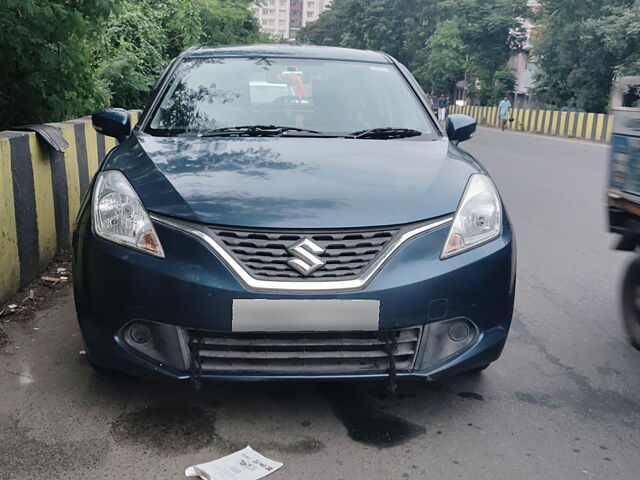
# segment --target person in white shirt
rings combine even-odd
[[[500,118],[501,122],[501,128],[503,132],[506,127],[509,116],[510,110],[512,106],[510,102],[506,96],[505,96],[499,105]]]

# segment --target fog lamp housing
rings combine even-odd
[[[151,330],[145,323],[141,322],[133,322],[127,330],[127,338],[131,340],[133,344],[140,345],[148,343],[152,339],[152,334]]]
[[[465,351],[474,344],[479,335],[479,331],[476,325],[470,320],[466,318],[457,318],[455,319],[449,319],[425,325],[420,352],[416,366],[417,370],[431,370],[451,360]]]
[[[142,320],[133,320],[123,327],[120,337],[126,345],[142,356],[159,363],[161,367],[167,366],[180,371],[186,371],[189,367],[188,345],[182,328],[171,325]]]

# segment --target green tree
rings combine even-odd
[[[328,45],[339,46],[342,42],[342,23],[339,14],[341,3],[336,3],[332,8],[325,12],[315,21],[307,24],[300,32],[297,40],[302,43],[311,43],[317,45]]]
[[[496,71],[493,77],[493,84],[491,89],[487,93],[487,105],[493,105],[498,104],[503,97],[514,91],[516,80],[512,73],[507,68]]]
[[[592,21],[593,27],[602,39],[607,52],[615,57],[614,76],[640,75],[640,0],[635,0],[631,5],[608,6],[605,10],[606,16],[598,20]]]
[[[617,71],[622,72],[626,66],[633,66],[638,53],[638,5],[636,0],[542,0],[542,9],[538,20],[539,30],[533,49],[540,57],[536,79],[536,94],[541,101],[554,106],[572,106],[595,112],[603,112],[606,108],[612,81]]]
[[[259,42],[269,42],[269,36],[260,32],[258,23],[249,7],[252,2],[248,0],[196,0],[200,7],[203,30],[203,36],[199,39],[201,44],[212,46],[219,45],[248,44]]]
[[[452,97],[456,83],[465,77],[467,49],[461,37],[458,22],[450,19],[439,24],[434,34],[428,40],[425,47],[417,54],[416,67],[413,73],[426,91],[434,93],[445,91]]]
[[[111,104],[129,108],[141,108],[147,103],[149,90],[171,58],[175,57],[188,47],[196,45],[216,45],[249,43],[268,40],[259,31],[259,27],[249,8],[249,0],[169,0],[161,2],[157,0],[121,0],[118,9],[112,13],[100,31],[100,40],[94,54],[99,75]]]
[[[87,112],[106,101],[103,90],[95,86],[100,83],[92,62],[92,51],[90,43],[94,29],[108,13],[111,6],[107,0],[3,0],[0,5],[0,48],[2,52],[2,67],[0,71],[0,130],[23,124],[67,119]]]
[[[63,120],[86,114],[97,108],[113,105],[129,108],[140,108],[146,103],[149,90],[169,60],[189,46],[248,43],[269,40],[259,30],[258,24],[249,7],[249,0],[4,0],[0,4],[0,47],[3,57],[0,72],[0,129],[27,123],[38,123]]]
[[[504,69],[510,54],[522,44],[522,32],[517,18],[527,13],[526,0],[334,0],[332,7],[315,22],[308,25],[302,30],[299,37],[302,41],[316,44],[381,50],[393,56],[410,68],[425,89],[437,91],[444,90],[452,93],[456,82],[466,77],[479,79],[480,88],[478,95],[481,101],[486,102],[493,98],[497,84],[495,73]]]
[[[94,53],[96,60],[97,70],[101,83],[98,87],[104,89],[111,105],[129,108],[142,108],[145,102],[144,93],[149,91],[151,86],[168,60],[167,49],[167,32],[164,24],[167,20],[167,12],[163,9],[158,9],[155,2],[148,0],[137,0],[121,4],[119,10],[111,15],[100,30],[99,39]]]
[[[173,58],[188,47],[198,45],[209,45],[207,46],[269,42],[269,36],[260,33],[258,23],[249,7],[252,0],[169,0],[165,2],[158,2],[157,0],[153,3],[161,3],[165,6],[168,41],[167,52]]]
[[[520,49],[524,40],[524,33],[518,18],[522,18],[529,14],[525,0],[446,0],[440,4],[445,16],[453,18],[457,22],[461,40],[464,45],[467,56],[467,76],[478,80],[479,87],[475,94],[479,103],[483,105],[495,103],[496,89],[502,89],[508,77],[502,76],[496,80],[496,72],[505,71],[507,61],[512,54]],[[505,91],[501,91],[500,96],[504,95]]]
[[[412,65],[419,51],[423,49],[427,40],[437,27],[436,7],[439,0],[334,0],[331,9],[321,15],[319,19],[301,30],[299,38],[302,42],[364,49],[381,50],[393,56],[406,65]]]

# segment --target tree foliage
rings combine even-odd
[[[88,113],[94,109],[110,105],[137,109],[145,104],[148,91],[169,60],[189,46],[248,43],[267,40],[259,31],[257,22],[249,8],[250,0],[1,0],[0,5],[0,48],[3,56],[0,72],[0,130],[21,124],[63,120]]]
[[[106,101],[100,88],[95,88],[99,81],[92,65],[92,49],[88,41],[93,25],[100,23],[109,12],[109,2],[105,0],[3,0],[0,10],[0,46],[2,54],[2,67],[0,71],[0,128],[15,125],[67,118]]]
[[[437,25],[436,17],[437,1],[433,0],[334,0],[331,9],[321,15],[319,19],[301,30],[299,38],[302,42],[355,48],[381,50],[395,57],[403,63],[410,65],[419,51],[423,48],[428,38],[435,32]]]
[[[457,81],[472,77],[479,80],[478,99],[482,102],[494,101],[496,85],[495,73],[504,69],[512,50],[520,48],[523,38],[518,18],[527,12],[525,0],[334,0],[331,10],[321,15],[320,19],[304,28],[300,34],[300,40],[316,44],[382,50],[398,59],[412,70],[425,89],[434,92],[445,91],[452,94]]]
[[[192,45],[219,45],[247,43],[267,40],[259,32],[257,23],[248,7],[250,1],[230,0],[168,0],[161,2],[157,0],[121,0],[119,11],[112,13],[101,30],[95,56],[98,60],[98,68],[113,104],[133,108],[140,108],[145,105],[150,88],[170,59]]]
[[[593,25],[597,33],[603,41],[605,50],[615,57],[614,75],[618,76],[631,75],[640,75],[640,0],[636,0],[632,3],[622,2],[625,4],[608,6],[605,10],[605,17],[594,21]]]
[[[334,0],[332,9],[301,31],[300,38],[309,43],[381,50],[391,54],[410,68],[426,90],[436,93],[443,91],[452,93],[457,81],[467,79],[470,96],[480,104],[493,104],[513,87],[514,79],[506,65],[510,55],[522,48],[524,41],[522,29],[518,20],[532,15],[524,0]],[[533,53],[539,61],[535,80],[536,96],[540,103],[558,107],[572,106],[595,112],[606,110],[611,85],[616,76],[640,74],[640,0],[540,0],[540,6],[534,18],[537,33],[533,41]]]
[[[417,55],[414,74],[425,90],[433,92],[445,91],[450,93],[454,91],[456,83],[465,77],[468,68],[467,49],[461,36],[458,21],[448,20],[439,24],[434,34],[427,40],[426,45]]]
[[[528,11],[525,1],[511,0],[447,0],[441,4],[447,17],[452,17],[457,22],[461,38],[468,56],[467,65],[468,74],[478,80],[479,90],[475,93],[481,105],[494,104],[508,92],[513,90],[513,77],[507,70],[506,65],[512,53],[520,49],[524,41],[524,33],[518,18],[525,17]],[[508,85],[512,87],[508,90],[504,90]]]
[[[168,61],[190,45],[250,43],[267,40],[248,7],[251,0],[1,0],[0,5],[0,47],[3,55],[0,73],[0,129],[16,125],[68,119],[108,105],[138,108],[145,105],[147,92]],[[526,0],[334,0],[332,8],[302,30],[299,39],[310,43],[386,51],[409,67],[427,91],[453,93],[457,81],[467,79],[471,98],[482,104],[492,104],[513,87],[514,80],[506,65],[510,55],[521,47],[523,39],[518,18],[527,15]],[[544,103],[554,106],[573,106],[596,112],[606,109],[611,82],[616,76],[640,74],[640,0],[543,0],[535,21],[538,33],[534,40],[534,52],[539,60],[535,94]]]
[[[611,84],[616,75],[640,73],[640,2],[636,0],[542,0],[542,9],[538,18],[539,30],[534,46],[535,51],[540,57],[538,73],[536,77],[536,93],[540,100],[553,106],[574,106],[589,111],[600,112],[606,109]]]

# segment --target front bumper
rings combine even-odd
[[[610,189],[608,193],[608,208],[609,232],[620,234],[621,237],[616,247],[617,250],[628,251],[634,251],[640,243],[640,202],[638,197],[622,191]]]
[[[425,332],[425,326],[448,319],[469,319],[478,330],[473,343],[442,362],[425,366],[418,360],[424,353],[427,335],[422,335],[415,361],[411,367],[397,370],[397,376],[436,379],[483,366],[494,361],[500,356],[511,323],[515,285],[515,248],[511,228],[507,225],[498,239],[475,249],[443,261],[438,258],[448,232],[449,224],[409,240],[393,255],[364,289],[355,292],[299,293],[261,293],[248,290],[206,245],[192,236],[159,223],[155,225],[166,254],[166,259],[156,258],[106,241],[93,235],[89,221],[79,222],[74,235],[74,286],[78,318],[91,362],[99,366],[138,375],[175,380],[187,380],[194,374],[192,354],[186,332],[232,332],[233,300],[261,299],[266,300],[374,300],[379,302],[379,332],[417,327]],[[182,367],[171,366],[153,359],[130,346],[123,334],[127,325],[141,319],[155,324],[174,326],[183,340],[175,340],[185,361]],[[388,372],[326,371],[310,369],[300,372],[201,372],[203,380],[253,380],[383,378]]]

